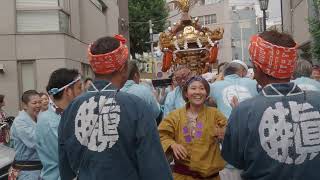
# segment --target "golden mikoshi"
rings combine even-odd
[[[160,37],[159,44],[162,52],[164,53],[162,71],[165,72],[171,68],[175,69],[179,66],[185,66],[189,68],[194,74],[202,74],[208,72],[208,64],[212,64],[217,61],[218,49],[218,40],[223,38],[224,28],[219,28],[211,30],[207,27],[200,25],[198,18],[192,19],[189,13],[190,8],[198,1],[192,0],[174,0],[169,3],[174,3],[176,7],[180,10],[181,14],[181,18],[179,22],[175,23],[173,27],[169,27],[167,32],[160,33]]]

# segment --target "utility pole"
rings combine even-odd
[[[152,60],[153,58],[154,51],[153,42],[153,27],[152,20],[149,20],[149,28],[150,40],[151,50]]]
[[[154,77],[155,75],[155,68],[154,57],[154,53],[153,38],[153,26],[151,18],[149,21],[149,26],[150,42],[151,53],[152,67],[152,73]]]
[[[243,35],[243,23],[242,25],[240,21],[240,34],[241,48],[241,59],[242,57],[241,61],[245,61],[244,54],[244,50]]]
[[[262,10],[263,12],[263,31],[266,31],[266,10]]]
[[[243,29],[247,27],[243,27],[245,26],[245,22],[242,21],[240,14],[237,10],[233,10],[233,14],[234,13],[238,15],[238,21],[240,29],[240,38],[241,54],[241,61],[245,61],[244,53],[244,49],[243,36]]]

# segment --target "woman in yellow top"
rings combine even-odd
[[[175,180],[198,180],[202,179],[209,180],[219,180],[219,171],[223,169],[225,165],[225,163],[220,154],[219,141],[223,139],[225,127],[227,122],[223,114],[216,109],[205,105],[205,102],[210,92],[210,87],[207,81],[200,76],[196,76],[188,80],[183,90],[183,99],[187,102],[185,107],[171,112],[161,123],[159,127],[159,132],[161,141],[163,148],[167,155],[170,154],[174,155],[175,164],[173,168],[173,175]]]

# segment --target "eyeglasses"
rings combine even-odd
[[[81,80],[81,76],[78,76],[76,79],[64,86],[60,88],[53,88],[48,91],[48,94],[51,95],[55,95],[62,91],[68,87],[72,85]]]

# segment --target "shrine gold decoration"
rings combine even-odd
[[[221,40],[223,38],[224,30],[223,28],[209,29],[208,27],[202,26],[198,23],[199,19],[197,18],[192,19],[190,15],[188,14],[190,9],[197,1],[193,0],[175,0],[170,2],[175,4],[181,12],[181,18],[179,22],[175,23],[173,27],[169,27],[167,32],[160,33],[159,44],[161,49],[164,54],[162,71],[165,72],[171,68],[175,69],[178,66],[185,66],[187,67],[196,74],[200,74],[204,73],[208,71],[208,65],[215,63],[217,59],[218,47],[218,40]]]

